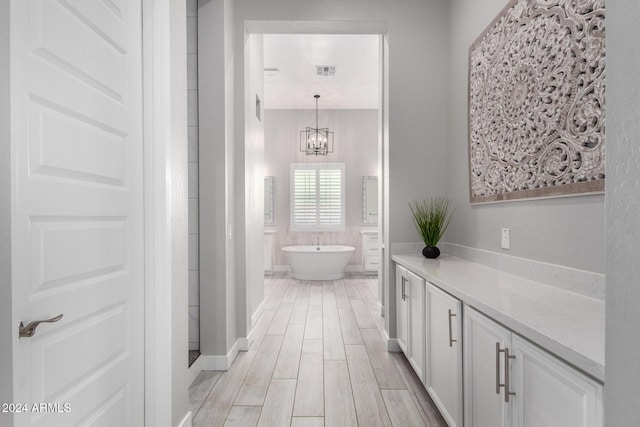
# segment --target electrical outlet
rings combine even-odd
[[[510,229],[508,228],[502,228],[501,231],[501,245],[502,249],[510,249]]]

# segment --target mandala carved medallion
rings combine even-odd
[[[472,204],[533,197],[545,197],[604,192],[605,171],[605,0],[512,0],[472,45],[469,54],[469,130],[470,196]]]

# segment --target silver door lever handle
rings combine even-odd
[[[31,337],[35,334],[37,326],[41,323],[53,323],[59,321],[63,316],[63,314],[59,314],[59,315],[49,319],[33,321],[24,326],[22,320],[19,325],[19,338],[23,338],[23,337],[27,338]]]

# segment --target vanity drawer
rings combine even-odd
[[[365,235],[363,239],[364,243],[368,245],[377,245],[378,243],[378,236],[374,234],[372,235]]]
[[[379,261],[378,257],[376,255],[370,256],[372,255],[367,255],[365,258],[365,271],[370,270],[376,270],[378,269]]]

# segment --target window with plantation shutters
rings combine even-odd
[[[344,229],[345,222],[344,207],[345,201],[344,178],[344,164],[291,163],[291,229],[295,231],[308,230],[316,230],[335,231]]]

